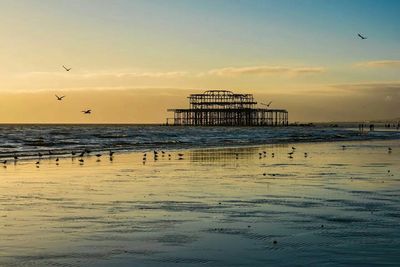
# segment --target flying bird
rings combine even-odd
[[[64,97],[65,99],[65,95],[63,96],[61,96],[55,95],[58,101],[62,101],[63,99]]]
[[[70,71],[71,69],[72,68],[68,68],[63,65],[62,67],[67,71]]]
[[[260,104],[268,107],[271,105],[272,101],[271,100],[268,104],[262,103]]]
[[[90,110],[85,110],[81,111],[82,113],[87,114],[91,114],[91,110],[89,109]]]
[[[359,35],[357,36],[363,40],[367,39],[367,37],[362,35],[363,34],[358,33],[357,35]]]

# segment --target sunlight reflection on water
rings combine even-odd
[[[147,152],[145,165],[141,153],[116,154],[112,162],[108,157],[86,157],[83,165],[75,159],[64,158],[56,166],[54,158],[42,160],[37,168],[33,162],[23,162],[16,165],[10,164],[0,170],[0,237],[0,265],[21,266],[130,266],[134,264],[152,266],[180,265],[185,266],[205,265],[216,266],[358,265],[362,266],[377,264],[394,265],[400,261],[400,198],[400,166],[398,162],[400,154],[400,143],[396,141],[378,141],[374,142],[348,142],[344,151],[339,143],[297,144],[293,159],[287,157],[293,145],[273,145],[236,148],[171,151],[154,159],[152,152]],[[393,153],[386,152],[389,145],[393,148]],[[181,161],[177,153],[184,153]]]

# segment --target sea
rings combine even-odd
[[[17,125],[0,125],[0,158],[6,159],[16,156],[20,158],[29,158],[36,157],[38,153],[44,155],[69,155],[73,152],[78,153],[82,151],[100,152],[105,151],[142,151],[162,149],[167,150],[219,147],[229,147],[270,144],[309,142],[354,141],[371,140],[385,140],[400,139],[400,131],[395,129],[377,128],[373,131],[360,132],[358,128],[350,126],[342,127],[319,126],[273,127],[196,127],[153,125],[42,125]]]

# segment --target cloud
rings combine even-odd
[[[210,69],[209,74],[213,75],[222,76],[231,76],[254,75],[261,76],[272,75],[295,75],[312,74],[316,74],[320,73],[325,72],[325,68],[319,67],[296,67],[274,66],[252,66],[248,67],[230,67],[211,70]]]
[[[392,102],[395,98],[396,100],[400,99],[400,81],[393,81],[391,82],[380,82],[360,83],[346,84],[342,84],[330,85],[335,88],[337,94],[341,94],[342,96],[347,95],[355,95],[362,96],[362,95],[366,96],[368,95],[377,99],[382,99],[383,97],[386,102]]]
[[[357,63],[356,66],[360,67],[377,68],[387,67],[390,68],[400,68],[400,60],[379,60],[375,61],[369,61]]]
[[[127,78],[177,78],[186,76],[189,72],[179,71],[155,72],[121,72],[115,71],[117,72],[78,72],[74,73],[58,72],[33,72],[23,73],[17,76],[23,78],[48,77],[68,77],[78,79],[87,79],[110,78],[122,78],[120,79]]]
[[[112,72],[106,73],[108,72],[102,73],[103,72],[97,73],[89,73],[83,74],[83,77],[91,78],[92,77],[104,77],[125,78],[177,78],[182,77],[187,75],[189,73],[182,71],[170,71],[168,72]]]

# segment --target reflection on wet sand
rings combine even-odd
[[[143,165],[144,153],[116,153],[110,161],[107,154],[100,157],[94,155],[85,156],[83,164],[76,158],[40,159],[40,168],[35,168],[35,161],[8,162],[0,171],[0,222],[0,266],[129,266],[136,265],[163,266],[177,264],[183,266],[207,265],[216,266],[364,265],[368,256],[368,264],[394,264],[399,261],[400,230],[397,223],[400,213],[400,167],[398,163],[400,156],[400,142],[380,142],[347,142],[345,151],[340,143],[298,144],[294,150],[291,145],[273,145],[253,147],[156,152],[146,151],[146,163]],[[392,147],[392,153],[387,153],[387,147]]]

